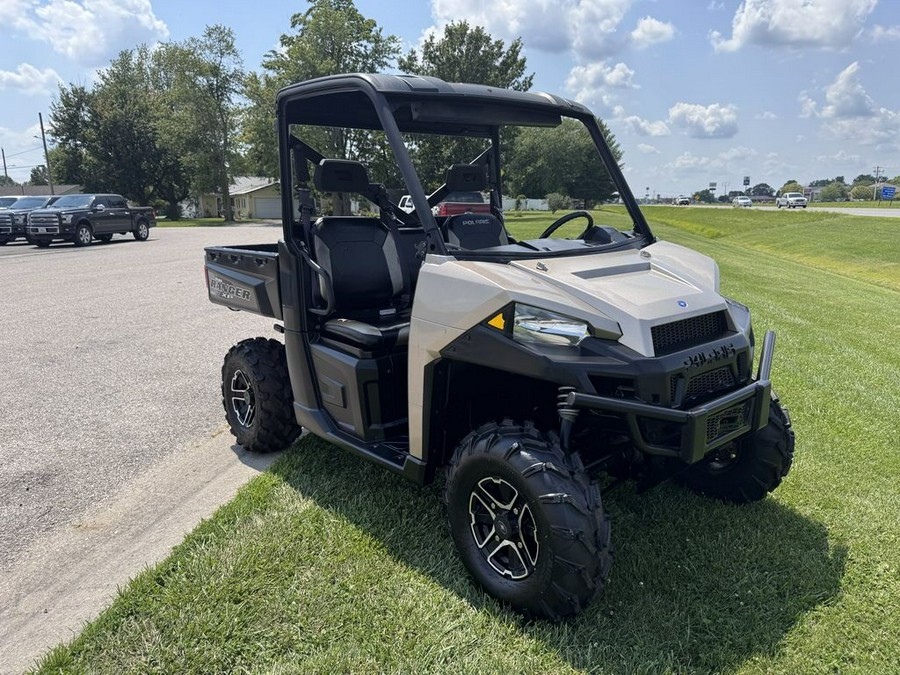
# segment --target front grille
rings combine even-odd
[[[716,339],[724,336],[727,331],[727,323],[724,310],[651,327],[651,331],[655,355],[660,355],[670,353]]]
[[[705,395],[713,394],[722,390],[733,387],[736,383],[730,367],[726,366],[697,375],[688,379],[681,399],[688,399]],[[670,401],[674,404],[679,404],[677,389],[679,383],[685,376],[680,375],[672,377],[670,384]]]
[[[753,400],[743,402],[725,410],[710,416],[707,420],[706,429],[706,440],[707,444],[711,443],[725,435],[741,429],[750,425],[750,418],[753,408]]]
[[[6,214],[0,213],[0,226],[10,226],[14,220],[10,214]]]
[[[55,226],[59,224],[58,217],[54,214],[48,214],[40,215],[31,215],[28,221],[30,225],[42,226],[51,225]]]

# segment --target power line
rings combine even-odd
[[[38,147],[13,153],[6,155],[7,158],[17,156],[23,154],[40,150],[42,150],[42,146],[38,146]]]

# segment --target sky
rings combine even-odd
[[[507,42],[521,36],[534,90],[554,93],[586,103],[608,125],[622,148],[625,174],[636,196],[689,194],[717,183],[717,194],[741,188],[744,176],[777,188],[792,178],[803,183],[843,175],[848,181],[879,166],[889,178],[900,174],[900,0],[492,0],[432,0],[428,1],[356,0],[357,9],[410,49],[450,21],[466,19]],[[290,15],[307,10],[308,3],[293,0],[0,0],[0,24],[4,29],[4,47],[0,54],[0,144],[5,152],[8,174],[17,181],[27,180],[32,166],[44,163],[37,113],[47,122],[50,103],[60,83],[89,84],[121,49],[200,35],[207,24],[220,23],[233,27],[247,70],[259,69],[262,58],[290,28]]]

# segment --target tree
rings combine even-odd
[[[780,193],[783,194],[787,192],[803,192],[803,186],[794,180],[790,180],[781,187]]]
[[[566,119],[556,128],[528,127],[521,129],[504,170],[509,190],[527,195],[534,196],[556,192],[563,193],[584,201],[587,208],[590,202],[600,202],[611,199],[616,189],[598,154],[590,135],[581,123],[572,119]],[[605,136],[615,158],[619,160],[622,154],[617,142],[603,122],[598,120],[602,132]]]
[[[715,194],[708,189],[703,189],[693,195],[694,201],[699,201],[705,203],[715,203]]]
[[[772,187],[765,183],[759,183],[751,188],[749,192],[750,196],[767,196],[771,197],[774,196],[775,191]]]
[[[190,177],[191,188],[196,193],[215,192],[221,194],[225,221],[234,220],[229,190],[236,154],[239,110],[235,101],[242,89],[244,78],[243,63],[235,44],[234,32],[229,28],[219,25],[207,26],[201,38],[192,37],[184,42],[164,45],[156,53],[157,81],[161,101],[168,111],[158,125],[166,134]]]
[[[823,187],[819,194],[820,201],[833,202],[844,201],[848,198],[849,192],[847,186],[843,184],[843,182],[834,181]]]
[[[163,199],[172,204],[186,197],[188,192],[182,165],[167,136],[160,132],[159,120],[169,112],[158,104],[158,88],[153,73],[153,54],[145,45],[133,50],[125,50],[98,74],[97,81],[92,90],[77,85],[63,86],[51,106],[51,134],[58,144],[54,151],[54,177],[63,182],[81,183],[90,192],[119,192],[129,199],[145,205]]]
[[[809,187],[824,187],[828,185],[832,182],[830,179],[818,179],[813,181],[809,182]]]
[[[874,175],[868,174],[860,174],[854,179],[852,184],[855,186],[858,185],[874,185],[877,181]]]
[[[0,187],[9,187],[18,186],[19,184],[14,180],[8,176],[4,174],[5,175],[0,175]]]
[[[433,76],[449,82],[468,82],[521,91],[530,90],[534,74],[526,74],[526,59],[522,53],[522,42],[519,37],[506,46],[503,40],[495,39],[480,26],[472,27],[465,21],[447,23],[441,35],[431,34],[423,44],[420,52],[411,50],[397,62],[400,70],[412,74]],[[422,135],[414,137],[413,153],[420,179],[427,187],[434,188],[443,183],[446,170],[453,163],[471,161],[487,147],[484,141],[470,138],[448,139]],[[503,145],[511,147],[515,140],[515,132],[503,134]],[[546,189],[528,193],[536,195],[546,194]]]
[[[294,14],[291,19],[291,29],[295,32],[282,34],[279,40],[280,48],[267,53],[262,64],[264,74],[250,74],[245,81],[245,94],[249,102],[242,139],[248,148],[247,159],[260,175],[278,176],[277,142],[274,131],[275,109],[274,103],[277,90],[291,83],[346,72],[381,72],[400,54],[400,40],[393,35],[385,36],[374,20],[365,18],[350,0],[309,0],[310,7],[306,12]],[[383,173],[393,168],[393,162],[388,162],[389,155],[371,148],[365,139],[374,139],[374,143],[384,143],[380,137],[364,131],[350,132],[339,129],[329,129],[306,135],[327,157],[365,160],[371,167],[371,158],[386,158],[374,170],[375,178],[387,182]],[[371,152],[369,157],[359,156],[362,152]]]
[[[563,209],[567,209],[571,207],[571,200],[567,195],[556,192],[547,193],[546,199],[551,212],[554,213],[558,210]]]
[[[30,173],[29,184],[35,186],[49,185],[48,174],[46,166],[42,164],[32,168]]]

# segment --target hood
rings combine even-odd
[[[622,332],[621,343],[645,355],[653,355],[651,327],[727,308],[718,291],[718,268],[713,260],[694,251],[668,242],[659,242],[643,249],[539,260],[514,261],[509,265],[573,297],[573,305],[588,305],[605,317],[619,324]]]

